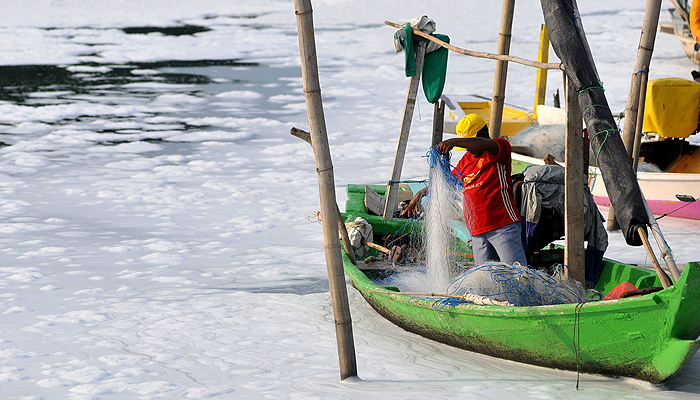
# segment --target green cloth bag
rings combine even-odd
[[[422,74],[423,91],[429,103],[434,104],[440,99],[444,88],[446,78],[447,64],[449,50],[441,46],[439,49],[426,54]],[[433,34],[434,37],[448,43],[450,40],[448,36],[443,34]]]
[[[427,100],[432,104],[438,101],[443,91],[446,77],[447,65],[449,50],[442,47],[437,50],[426,54],[424,60],[422,71],[422,78],[423,90]],[[405,35],[402,43],[404,48],[405,62],[405,77],[412,77],[416,75],[415,50],[414,52],[412,28],[408,25],[404,25]],[[433,34],[434,37],[448,43],[450,39],[447,35],[441,34]]]

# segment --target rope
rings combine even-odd
[[[604,86],[603,88],[602,84],[599,86],[593,86],[582,89],[578,91],[579,94],[583,93],[585,91],[589,90],[600,89],[604,91],[605,91]]]
[[[671,211],[666,213],[661,216],[656,218],[657,221],[662,218],[669,215],[674,213],[690,205],[699,200],[700,200],[700,197],[692,202],[690,202],[679,207],[674,210]]]
[[[430,167],[433,168],[438,169],[444,172],[448,182],[461,189],[462,181],[463,177],[460,171],[455,169],[455,167],[450,162],[450,154],[444,155],[438,152],[437,148],[433,145],[428,151],[425,156]],[[458,175],[453,174],[453,170],[457,172]]]
[[[608,129],[610,130],[605,130],[598,132],[590,138],[592,142],[598,135],[605,133],[605,137],[599,147],[597,152],[596,153],[596,163],[595,168],[599,168],[599,159],[600,153],[603,147],[607,141],[609,137],[610,132],[618,132],[619,134],[619,129],[616,130],[612,129]]]
[[[605,133],[605,137],[600,145],[596,154],[596,163],[595,167],[598,168],[599,164],[599,159],[600,153],[603,147],[607,141],[609,137],[610,132],[618,132],[619,134],[619,129],[608,129],[610,130],[605,130],[595,133],[590,139],[591,143],[599,134]],[[609,106],[605,105],[597,104],[589,105],[583,112],[584,115],[596,107],[601,107],[605,108],[609,110]],[[581,89],[578,93],[580,94],[588,90],[600,89],[606,91],[602,85],[598,86],[593,86]]]

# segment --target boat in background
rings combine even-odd
[[[443,124],[443,132],[456,134],[456,126],[461,119],[468,114],[473,113],[480,114],[489,126],[492,105],[492,101],[485,97],[476,94],[464,96],[456,96],[442,94],[441,99],[445,102],[447,114]],[[537,117],[532,113],[513,105],[505,105],[503,109],[501,131],[501,136],[511,139],[524,130],[537,124]]]
[[[684,0],[672,0],[675,8],[669,9],[671,16],[671,23],[659,23],[658,28],[659,32],[674,34],[679,40],[688,58],[700,66],[700,47],[694,38],[692,34],[689,22],[689,12],[692,1]]]
[[[637,179],[653,214],[658,216],[667,215],[679,218],[700,220],[700,186],[700,147],[688,140],[695,139],[700,113],[700,83],[678,78],[654,79],[648,83],[643,129],[645,136],[641,144]],[[564,148],[566,111],[560,108],[542,105],[537,105],[535,114],[511,105],[504,107],[502,133],[512,143],[513,173],[521,172],[529,164],[544,164],[544,158],[549,156],[562,165],[565,158]],[[458,121],[468,113],[479,113],[489,125],[491,101],[476,95],[458,97],[443,95],[449,117],[446,116],[443,129],[444,133],[456,134],[455,128]],[[610,202],[605,186],[596,165],[595,154],[590,153],[589,186],[598,205],[609,206]]]
[[[640,187],[645,196],[650,209],[657,218],[667,215],[672,217],[696,220],[700,220],[700,201],[697,201],[697,197],[700,192],[700,174],[694,173],[640,172],[637,176]],[[610,202],[605,185],[598,169],[594,167],[589,167],[588,185],[597,204],[603,206],[610,206]],[[524,155],[512,152],[513,164],[513,173],[521,173],[528,165],[545,165],[544,159]]]

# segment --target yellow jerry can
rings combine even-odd
[[[643,124],[643,131],[657,133],[663,138],[687,138],[697,129],[700,112],[700,83],[680,78],[664,78],[651,80],[648,82],[645,101],[645,108]]]

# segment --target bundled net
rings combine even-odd
[[[516,306],[530,306],[560,304],[579,303],[586,301],[586,291],[579,282],[566,277],[564,266],[560,264],[555,267],[553,275],[549,275],[531,268],[517,264],[511,265],[500,263],[485,263],[466,272],[454,280],[448,289],[448,294],[462,296],[471,294],[509,303]]]

